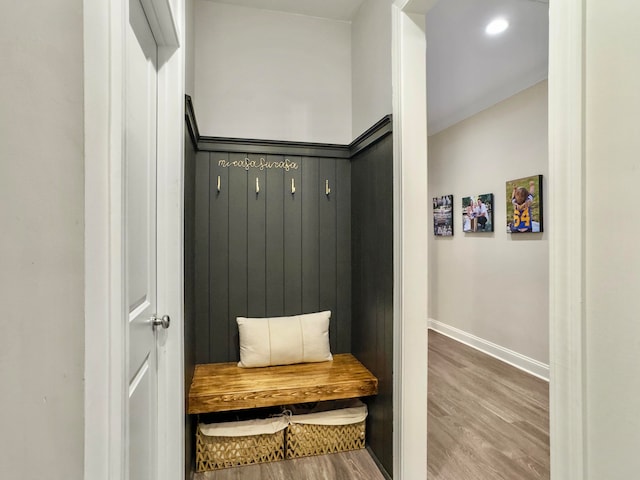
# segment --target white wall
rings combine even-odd
[[[390,114],[392,110],[392,64],[391,59],[392,37],[391,3],[387,0],[366,0],[360,8],[352,22],[352,47],[351,45],[353,115],[352,128],[353,138],[357,137],[386,115]]]
[[[640,44],[640,3],[630,0],[613,0],[606,2],[588,0],[586,4],[585,75],[586,97],[585,149],[586,155],[585,258],[586,402],[586,461],[589,480],[623,480],[637,477],[640,466],[638,447],[640,443],[640,317],[637,304],[640,281],[640,251],[637,244],[640,233],[640,224],[635,221],[634,208],[640,183],[640,124],[638,118],[640,107],[640,93],[637,80],[640,75],[640,56],[637,49]]]
[[[429,138],[429,198],[450,194],[454,194],[454,237],[436,237],[431,234],[429,242],[430,256],[430,318],[545,364],[549,363],[548,316],[549,301],[548,288],[548,242],[545,233],[516,235],[506,234],[506,181],[537,174],[544,174],[543,186],[547,181],[548,162],[547,139],[547,82],[544,81],[492,107]],[[463,197],[483,193],[494,193],[494,234],[466,234],[462,232],[461,202]],[[432,225],[431,209],[424,219]]]
[[[215,3],[204,0],[196,0],[196,25],[195,92],[194,102],[200,130],[203,135],[345,144],[351,141],[351,34],[350,23]]]
[[[5,2],[0,20],[0,62],[3,66],[0,78],[0,255],[0,380],[0,477],[10,479],[81,479],[83,475],[84,272],[83,131],[83,55],[82,0],[59,2],[35,0],[30,2]]]
[[[185,0],[185,30],[184,34],[185,40],[185,93],[193,97],[195,89],[195,0]]]

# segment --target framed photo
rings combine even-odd
[[[463,230],[465,233],[484,232],[494,232],[493,217],[493,193],[481,194],[462,198],[462,210]]]
[[[446,195],[444,196],[433,198],[433,215],[434,235],[439,236],[453,236],[453,195]]]
[[[542,175],[536,175],[513,180],[506,182],[506,211],[507,233],[537,233],[543,231],[543,218]]]

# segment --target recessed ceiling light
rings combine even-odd
[[[493,20],[489,23],[485,29],[486,34],[491,35],[497,35],[503,32],[508,28],[509,24],[505,18],[500,17]]]

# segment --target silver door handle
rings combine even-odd
[[[151,321],[154,328],[160,326],[165,329],[168,329],[171,321],[169,316],[167,315],[163,315],[162,317],[158,317],[156,313],[151,316]]]

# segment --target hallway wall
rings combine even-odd
[[[37,479],[66,480],[83,478],[84,428],[84,245],[83,0],[60,2],[35,0],[30,2],[4,2],[0,22],[0,60],[3,67],[0,76],[0,255],[0,332],[0,477],[8,479]]]
[[[538,174],[543,174],[543,186],[548,181],[547,82],[544,81],[492,107],[429,138],[429,196],[454,195],[454,237],[435,237],[431,232],[429,241],[430,259],[430,318],[548,365],[549,361],[549,322],[548,261],[549,255],[547,234],[506,234],[506,181]],[[494,193],[494,233],[462,233],[461,197],[483,193]],[[425,221],[433,223],[431,210]]]

